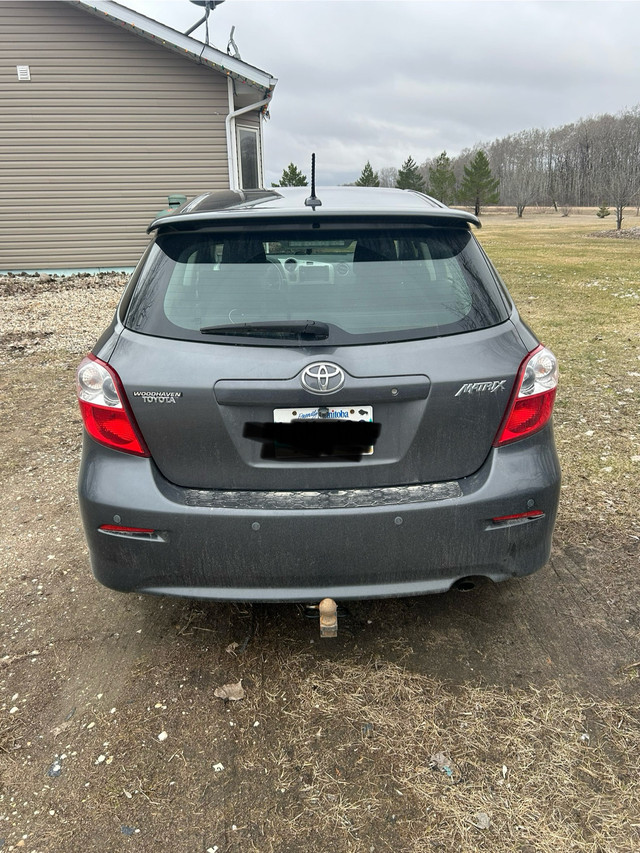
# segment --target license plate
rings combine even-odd
[[[297,433],[292,433],[292,445],[287,439],[288,434],[284,433],[276,443],[276,455],[280,457],[299,454],[300,450],[297,446],[299,438],[304,446],[307,432],[303,426],[307,422],[314,431],[313,435],[318,437],[321,443],[326,438],[331,439],[331,427],[336,427],[340,433],[338,445],[328,454],[334,456],[348,456],[357,449],[349,447],[351,434],[356,441],[358,455],[372,455],[374,450],[373,444],[363,446],[360,434],[362,430],[357,430],[356,423],[373,424],[373,408],[369,406],[320,406],[312,407],[288,408],[273,409],[274,424],[290,424],[295,426],[282,428],[288,430],[295,429]],[[343,441],[347,441],[345,445],[340,446]],[[350,422],[354,426],[347,426]],[[369,432],[373,429],[368,427]]]
[[[274,423],[288,423],[305,420],[340,420],[373,422],[373,408],[369,406],[350,407],[346,406],[320,406],[314,407],[287,409],[274,409]]]

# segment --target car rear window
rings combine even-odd
[[[125,324],[130,329],[150,335],[211,342],[222,340],[211,328],[220,329],[225,343],[299,345],[296,335],[252,338],[251,329],[262,323],[284,325],[305,320],[328,325],[329,334],[317,344],[347,344],[398,341],[467,332],[495,325],[507,319],[507,309],[493,274],[472,233],[465,227],[406,225],[393,226],[323,223],[322,228],[271,225],[159,234],[144,264],[128,308]]]

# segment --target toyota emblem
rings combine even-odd
[[[343,387],[345,380],[345,375],[342,369],[333,363],[319,362],[306,366],[301,375],[301,383],[304,388],[314,394],[324,394],[333,393],[339,390]]]

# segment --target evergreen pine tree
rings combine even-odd
[[[451,205],[455,201],[456,181],[450,159],[444,150],[435,160],[429,168],[429,194],[447,205]]]
[[[288,167],[284,169],[280,181],[277,183],[272,183],[272,187],[281,187],[304,186],[308,186],[307,177],[291,162]]]
[[[396,184],[396,188],[415,190],[423,192],[426,190],[424,178],[420,173],[417,165],[410,155],[402,166],[398,173]]]
[[[355,186],[370,187],[380,187],[379,175],[373,171],[369,161],[367,161],[366,165],[365,165],[359,178],[355,182]]]
[[[476,216],[480,215],[481,205],[486,204],[496,204],[499,199],[498,187],[499,180],[493,178],[488,159],[484,151],[479,150],[469,165],[464,167],[464,175],[460,190],[460,195],[462,202],[473,202]]]

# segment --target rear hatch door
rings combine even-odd
[[[486,459],[505,412],[525,349],[509,314],[516,316],[490,265],[467,226],[448,222],[319,220],[308,217],[304,222],[257,224],[238,229],[212,224],[203,231],[160,235],[135,288],[111,362],[121,378],[140,429],[162,475],[177,485],[202,489],[335,489],[434,482],[457,479],[473,474]],[[361,454],[336,440],[328,452],[300,453],[300,444],[286,444],[274,423],[304,418],[326,420],[318,429],[351,429],[343,422],[374,422],[378,434]]]

